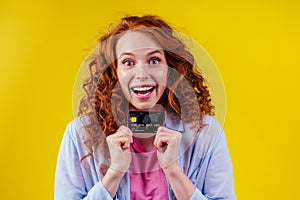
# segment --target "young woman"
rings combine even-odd
[[[141,17],[133,16],[122,18],[120,23],[99,39],[98,54],[89,64],[90,77],[83,84],[85,95],[80,102],[79,116],[68,125],[65,132],[59,153],[55,181],[55,200],[96,199],[141,199],[145,200],[152,199],[164,200],[171,199],[193,199],[197,200],[226,199],[235,199],[231,161],[222,128],[213,117],[213,107],[208,89],[203,78],[196,68],[193,56],[175,35],[171,27],[157,16],[146,15]],[[164,114],[163,123],[154,133],[149,132],[138,133],[128,128],[128,116],[131,111],[145,111],[150,112],[154,110]]]

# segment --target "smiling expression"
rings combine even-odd
[[[117,75],[120,82],[123,93],[133,107],[139,110],[148,110],[154,106],[159,100],[164,92],[167,80],[168,70],[167,63],[163,49],[154,39],[144,33],[131,31],[123,35],[118,41],[115,49],[117,58]]]

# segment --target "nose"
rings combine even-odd
[[[135,72],[136,79],[141,80],[139,81],[143,81],[149,79],[149,75],[148,71],[147,66],[140,66],[136,68],[136,74]]]

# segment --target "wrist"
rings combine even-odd
[[[110,167],[107,171],[106,173],[102,179],[102,183],[106,190],[108,191],[113,199],[118,189],[120,183],[125,173],[126,172],[119,171],[114,169]]]
[[[106,174],[110,174],[108,175],[110,176],[117,179],[120,178],[120,179],[124,177],[122,176],[124,176],[126,172],[121,170],[118,170],[112,167],[109,167]]]
[[[167,166],[164,168],[163,169],[164,172],[168,177],[171,176],[177,175],[180,171],[181,173],[181,168],[179,166],[177,162],[176,162],[172,164]]]

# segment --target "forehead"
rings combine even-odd
[[[134,31],[130,31],[121,36],[116,45],[116,54],[117,58],[121,56],[122,53],[126,53],[131,52],[138,50],[145,49],[162,49],[158,42],[148,35],[144,33]]]

